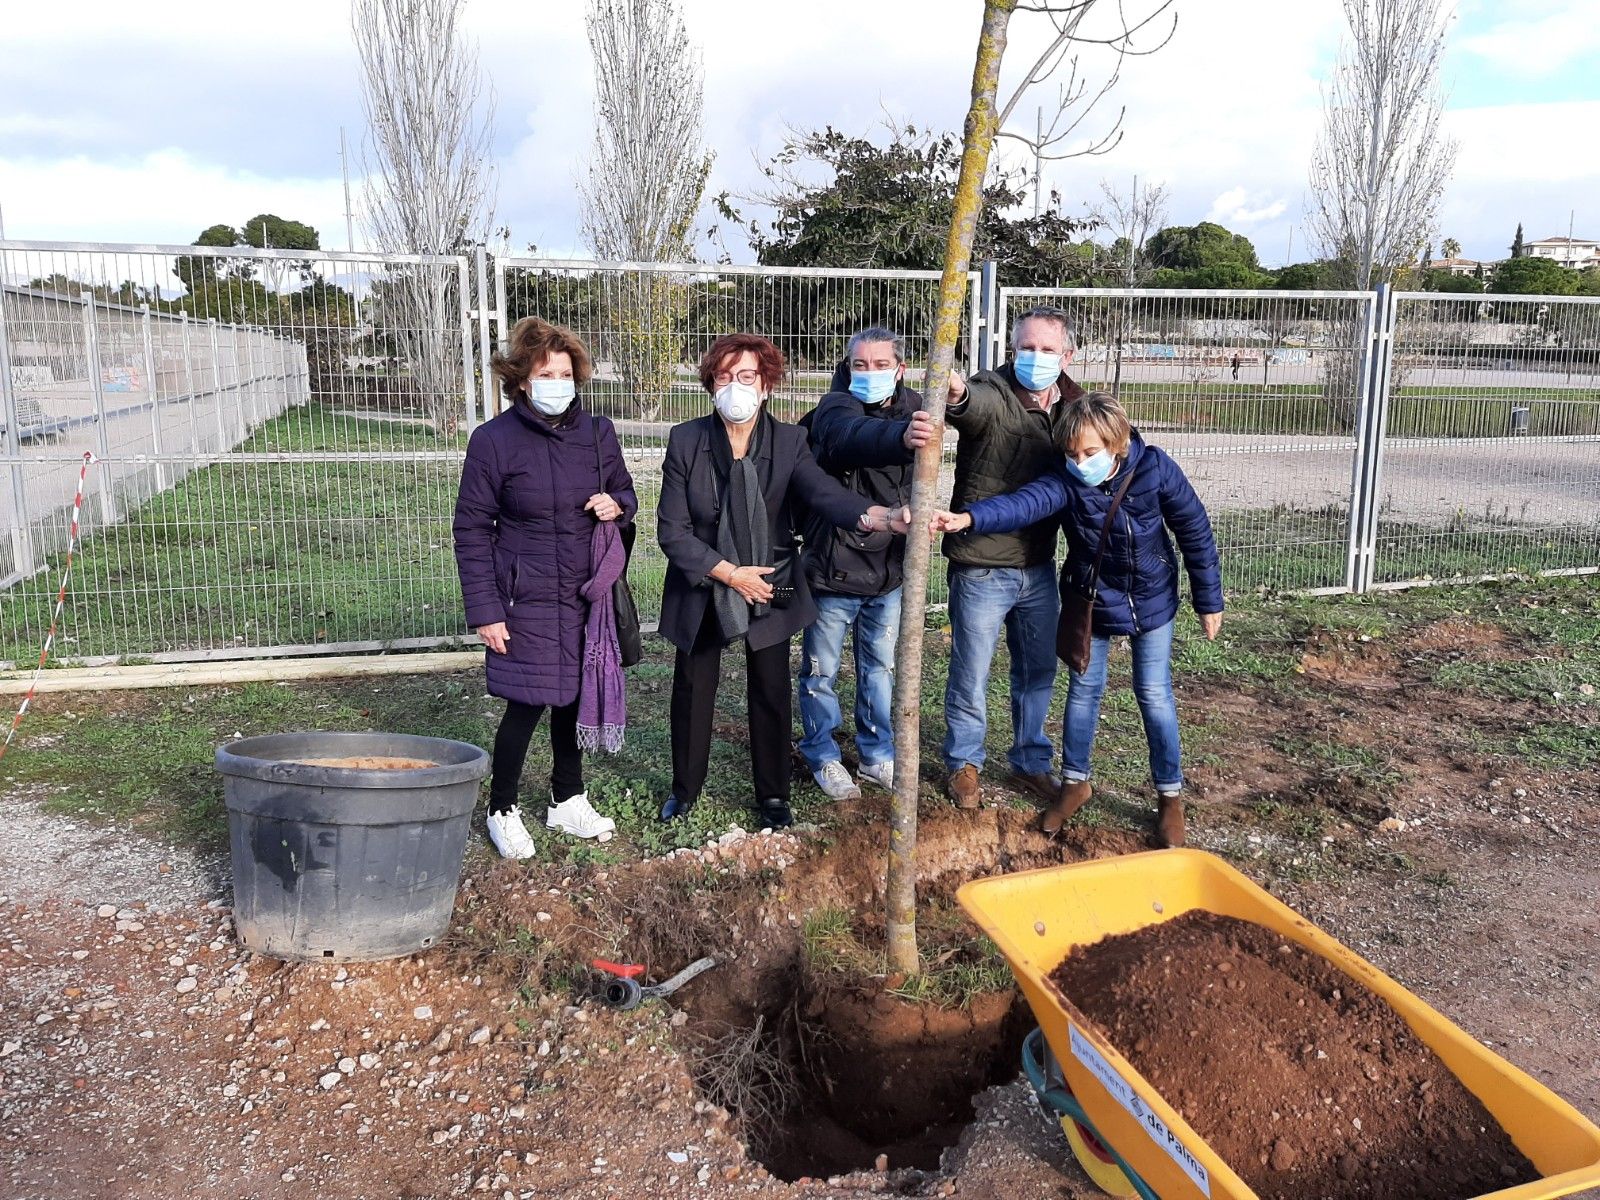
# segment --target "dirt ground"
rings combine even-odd
[[[232,938],[226,854],[49,811],[47,786],[11,786],[0,808],[0,1196],[9,1198],[302,1197],[851,1197],[873,1194],[1079,1200],[1098,1194],[1016,1075],[1016,1044],[1028,1022],[1011,995],[974,984],[952,1004],[908,1003],[905,982],[823,965],[819,914],[844,913],[849,953],[870,952],[880,897],[886,798],[872,791],[824,825],[777,836],[732,830],[705,848],[613,864],[501,863],[474,837],[449,944],[422,956],[379,964],[280,964],[243,951]],[[1219,853],[1592,1118],[1600,1118],[1600,864],[1600,766],[1540,751],[1552,722],[1532,703],[1439,684],[1441,665],[1493,667],[1533,653],[1484,627],[1444,619],[1392,638],[1316,634],[1297,647],[1292,681],[1269,690],[1249,675],[1179,680],[1180,704],[1217,730],[1192,772],[1191,843]],[[1143,849],[1144,800],[1107,801],[1055,843],[1038,836],[1021,804],[962,814],[934,798],[930,771],[920,856],[927,937],[960,964],[972,946],[948,898],[972,876]],[[645,961],[657,981],[704,953],[722,961],[671,999],[619,1013],[594,1002],[585,960],[601,952]],[[1597,722],[1590,706],[1560,718],[1582,732]],[[134,703],[112,695],[78,708]]]

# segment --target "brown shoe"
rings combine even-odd
[[[1156,845],[1160,848],[1176,848],[1185,846],[1185,823],[1182,793],[1159,796],[1159,806],[1155,834]]]
[[[1067,822],[1085,805],[1092,795],[1092,785],[1086,781],[1065,781],[1061,786],[1058,797],[1041,815],[1039,825],[1040,831],[1048,836],[1055,836]]]
[[[1046,805],[1055,804],[1062,785],[1060,778],[1050,773],[1028,773],[1013,771],[1009,777],[1010,784],[1014,787],[1031,793]]]
[[[974,810],[981,808],[982,795],[977,768],[969,763],[949,775],[947,783],[947,792],[961,810]]]

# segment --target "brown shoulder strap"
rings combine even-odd
[[[1134,473],[1130,468],[1127,476],[1116,492],[1107,513],[1091,571],[1089,586],[1093,588],[1097,583],[1103,558],[1112,528],[1112,523],[1131,484]]]

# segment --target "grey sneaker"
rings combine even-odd
[[[870,782],[886,791],[894,791],[894,761],[890,759],[881,763],[871,764],[862,764],[859,771],[859,775],[862,780]]]
[[[861,793],[859,788],[841,762],[835,760],[827,763],[821,768],[812,773],[817,784],[829,798],[836,801],[841,800],[858,799]]]

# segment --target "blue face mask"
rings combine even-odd
[[[537,378],[529,380],[528,393],[533,407],[542,414],[548,417],[558,416],[566,410],[575,397],[575,382],[570,379],[556,379]]]
[[[1062,370],[1062,358],[1060,354],[1030,350],[1022,350],[1014,354],[1013,365],[1018,382],[1031,392],[1043,392],[1057,382]]]
[[[1115,461],[1103,448],[1079,464],[1069,457],[1066,461],[1067,466],[1077,477],[1090,486],[1099,486],[1109,477]]]
[[[896,387],[896,368],[871,371],[852,371],[849,389],[850,393],[865,404],[874,405],[880,404],[893,395]]]

